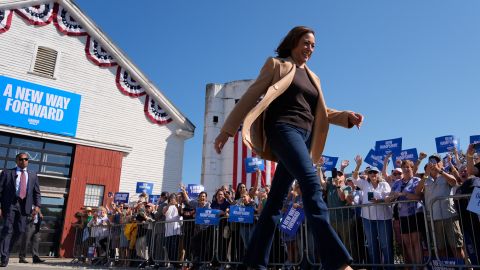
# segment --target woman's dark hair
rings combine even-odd
[[[288,32],[288,33],[283,39],[275,51],[278,57],[283,58],[289,57],[291,54],[291,50],[296,47],[300,39],[304,34],[311,33],[315,36],[315,34],[314,30],[305,26],[296,26]]]
[[[168,203],[172,202],[170,201],[174,199],[176,200],[177,199],[177,195],[174,193],[173,193],[169,195],[168,198]]]
[[[240,182],[240,183],[237,184],[237,189],[236,187],[235,193],[234,200],[238,200],[241,196],[240,186],[242,185],[246,185],[244,184]]]

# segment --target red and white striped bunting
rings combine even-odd
[[[52,3],[45,3],[47,4],[43,4],[35,6],[22,8],[17,9],[16,12],[24,19],[31,24],[41,26],[47,25],[52,21],[53,17],[53,8],[54,4]]]
[[[57,3],[56,3],[54,7],[54,24],[59,31],[67,35],[72,36],[77,36],[88,35],[85,29],[72,17],[71,13],[67,11],[67,10]]]
[[[13,12],[10,10],[0,10],[0,33],[3,33],[9,30],[11,24]]]
[[[158,104],[155,100],[150,98],[147,94],[145,100],[145,105],[144,110],[148,118],[153,122],[161,125],[171,123],[172,119]]]
[[[117,65],[114,58],[101,46],[99,42],[89,36],[87,36],[87,38],[85,50],[88,59],[89,59],[95,64],[101,67],[109,67]]]
[[[118,89],[124,94],[132,97],[136,97],[141,96],[146,94],[146,93],[142,86],[132,78],[128,72],[120,66],[118,66],[116,76],[116,84]]]

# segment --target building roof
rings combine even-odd
[[[116,63],[129,73],[145,90],[145,91],[171,118],[181,129],[176,130],[177,135],[187,138],[193,137],[195,128],[192,122],[181,113],[172,103],[147,77],[127,56],[120,48],[116,46],[100,28],[71,0],[3,0],[0,4],[0,9],[16,9],[24,7],[28,7],[48,3],[57,3],[74,15],[75,19],[86,31],[90,36],[100,43],[103,48],[107,50],[110,55],[114,58]]]

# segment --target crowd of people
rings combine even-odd
[[[387,171],[391,155],[386,156],[381,170],[371,165],[360,171],[363,161],[361,155],[355,158],[355,168],[351,174],[346,173],[349,161],[342,161],[339,169],[333,169],[331,177],[327,177],[326,172],[321,169],[323,164],[314,164],[320,177],[322,190],[329,209],[331,224],[351,254],[356,264],[391,265],[400,262],[407,265],[417,265],[423,263],[433,245],[441,258],[453,258],[468,264],[479,265],[480,234],[474,228],[480,228],[479,216],[466,210],[468,198],[455,200],[444,197],[456,194],[471,194],[475,187],[480,187],[480,161],[471,144],[465,154],[455,151],[447,155],[445,159],[436,154],[429,156],[423,172],[419,173],[419,166],[428,156],[422,152],[417,161],[403,160],[394,161],[394,170]],[[157,262],[171,262],[173,266],[180,267],[183,262],[189,262],[191,269],[196,269],[204,262],[220,263],[241,262],[246,250],[254,224],[231,223],[222,218],[218,227],[220,239],[214,239],[214,226],[196,225],[194,221],[196,212],[199,208],[218,209],[220,217],[228,217],[231,205],[252,207],[256,216],[261,214],[270,190],[269,186],[258,187],[261,179],[256,180],[251,188],[240,182],[235,188],[225,185],[218,188],[210,201],[206,192],[201,192],[197,199],[190,198],[184,187],[174,193],[162,192],[157,203],[148,202],[148,194],[141,194],[136,204],[113,204],[93,210],[88,206],[83,213],[77,213],[79,233],[77,244],[88,242],[95,246],[96,255],[105,257],[107,252],[120,263],[138,263],[139,267],[152,266]],[[301,257],[301,233],[293,237],[278,232],[273,245],[282,255],[276,252],[270,256],[280,256],[287,265],[299,265]],[[277,225],[288,208],[303,208],[302,190],[296,181],[283,203],[284,207],[278,215]],[[315,243],[309,243],[309,258],[315,258]],[[86,258],[93,251],[86,249],[81,252]],[[214,240],[218,243],[216,257],[214,253]]]

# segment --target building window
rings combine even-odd
[[[24,152],[29,155],[29,169],[42,174],[63,177],[70,177],[70,173],[73,159],[74,147],[73,145],[26,137],[4,133],[0,133],[0,170],[12,168],[16,166],[15,158],[18,153]]]
[[[84,202],[84,206],[97,207],[101,206],[103,205],[104,191],[104,186],[100,185],[96,185],[88,184],[86,186]]]
[[[56,63],[57,63],[58,53],[56,50],[46,47],[42,46],[38,46],[37,49],[35,60],[32,71],[37,74],[43,75],[47,77],[54,78]]]

